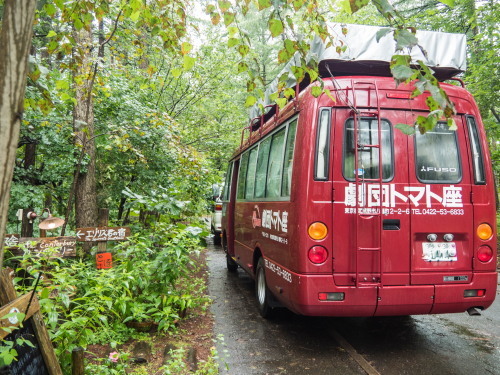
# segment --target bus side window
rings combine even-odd
[[[224,201],[229,201],[230,197],[231,182],[232,176],[233,163],[231,162],[230,162],[227,170],[223,192],[222,198],[220,198]]]
[[[254,198],[264,198],[266,191],[266,183],[269,154],[271,142],[271,137],[268,137],[261,142],[259,146],[257,163],[256,170],[255,183],[255,187]]]
[[[257,158],[258,148],[256,147],[250,151],[248,165],[246,180],[245,195],[245,199],[252,199],[254,195],[255,177],[256,166],[257,162]]]
[[[270,153],[269,160],[269,165],[268,170],[266,192],[266,197],[271,198],[277,198],[281,196],[282,165],[283,157],[283,149],[285,137],[285,129],[283,129],[273,135],[272,140]]]
[[[249,153],[247,152],[242,155],[240,165],[238,177],[237,199],[240,200],[244,199],[245,195],[245,186],[247,169],[248,165]]]
[[[476,122],[474,117],[470,116],[467,116],[467,121],[469,132],[471,147],[471,154],[474,173],[474,178],[475,184],[486,184],[485,178],[483,157],[479,139],[478,131]]]
[[[290,197],[290,191],[292,175],[292,171],[294,150],[295,139],[297,123],[296,119],[290,123],[288,127],[287,138],[286,143],[284,165],[283,169],[282,184],[282,191],[281,193],[282,197]]]
[[[320,113],[318,129],[317,136],[314,180],[328,180],[329,160],[329,155],[330,121],[330,110],[326,109],[322,109]]]

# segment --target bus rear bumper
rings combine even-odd
[[[452,313],[463,312],[472,307],[487,309],[494,301],[496,294],[498,273],[494,272],[490,273],[474,273],[472,282],[467,284],[433,285],[380,286],[376,284],[367,284],[358,287],[350,286],[336,286],[331,275],[294,275],[294,283],[292,284],[288,300],[283,302],[291,310],[301,315],[320,316],[383,316],[406,315]],[[340,301],[320,300],[320,293],[344,293],[344,299]],[[484,295],[476,297],[465,297],[465,290],[484,290]]]

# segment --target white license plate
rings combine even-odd
[[[456,244],[453,242],[422,242],[423,252],[423,260],[430,262],[443,262],[456,261],[458,260],[457,253]]]

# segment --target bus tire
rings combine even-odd
[[[232,259],[230,255],[226,254],[226,258],[227,270],[232,273],[233,273],[237,272],[238,266],[238,264]]]
[[[260,315],[264,318],[268,318],[272,317],[273,309],[270,302],[272,297],[269,289],[267,285],[265,274],[264,259],[261,257],[258,262],[256,270],[256,280],[255,288],[257,301]]]

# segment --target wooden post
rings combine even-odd
[[[108,226],[109,216],[109,209],[104,208],[100,208],[98,214],[98,225],[101,227],[106,227]],[[100,253],[106,252],[107,248],[107,242],[105,241],[103,242],[98,242],[98,245],[97,252]]]
[[[84,363],[84,349],[81,347],[77,347],[72,350],[72,375],[83,375],[84,373],[85,368]]]
[[[30,220],[27,216],[29,212],[33,212],[32,208],[23,209],[22,219],[21,236],[22,237],[33,237],[33,220]]]

